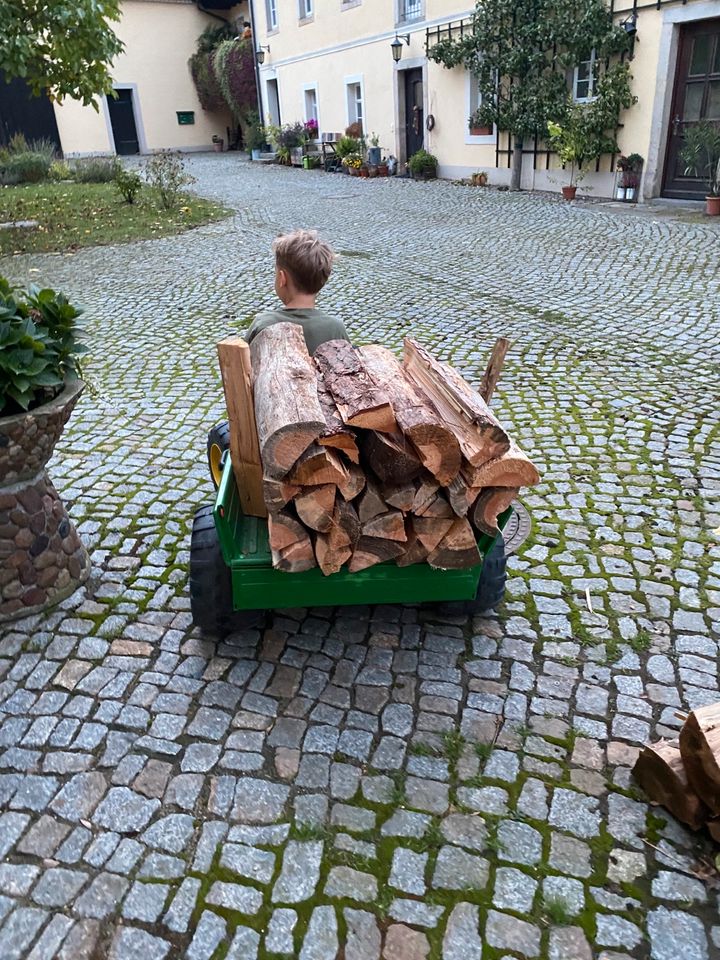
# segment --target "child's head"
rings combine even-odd
[[[276,291],[282,300],[286,301],[287,297],[299,294],[315,296],[326,283],[330,275],[334,258],[334,254],[330,246],[319,237],[316,231],[298,230],[276,238],[272,246],[276,259]]]

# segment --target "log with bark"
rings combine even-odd
[[[512,441],[507,451],[499,457],[478,466],[467,465],[463,467],[463,477],[468,484],[475,487],[520,487],[536,485],[540,479],[538,471],[532,462],[515,443]]]
[[[468,520],[459,518],[452,521],[451,527],[435,549],[429,554],[428,561],[432,567],[443,569],[460,569],[472,566],[480,561],[480,557],[474,533]]]
[[[353,431],[344,425],[332,396],[327,387],[323,376],[318,372],[318,397],[325,420],[325,428],[318,441],[321,445],[332,447],[341,451],[355,464],[359,463],[360,455]]]
[[[720,815],[720,703],[715,703],[690,712],[680,732],[679,745],[682,759],[689,783],[714,815]]]
[[[470,518],[476,530],[494,537],[499,533],[498,518],[512,503],[516,498],[519,492],[518,487],[488,487],[481,490],[471,510]]]
[[[315,554],[310,536],[302,524],[285,510],[269,515],[268,520],[269,541],[271,550],[273,567],[279,570],[292,573],[306,571],[316,566]]]
[[[333,340],[320,344],[313,356],[344,424],[357,427],[391,433],[398,429],[389,398],[384,390],[376,384],[369,374],[359,352],[346,340]]]
[[[709,810],[689,783],[678,740],[668,741],[662,740],[656,743],[645,747],[638,756],[633,771],[633,775],[652,801],[663,805],[679,820],[695,830],[699,829],[709,817]]]

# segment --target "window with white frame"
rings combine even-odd
[[[405,21],[421,19],[423,16],[423,0],[399,0],[399,21]]]
[[[278,29],[278,17],[277,4],[278,0],[266,0],[266,8],[268,31],[273,31]]]
[[[313,86],[304,88],[304,104],[305,122],[314,121],[318,124],[318,107],[317,88]]]
[[[574,69],[573,86],[573,97],[576,102],[587,102],[593,100],[596,95],[596,88],[598,80],[598,62],[595,49],[593,49],[587,58],[581,61]]]
[[[300,19],[307,19],[313,17],[313,0],[299,0],[299,13]]]
[[[346,84],[347,102],[347,111],[349,124],[357,122],[363,125],[364,112],[362,90],[362,83],[354,80]]]
[[[470,137],[493,137],[493,126],[482,126],[478,125],[474,118],[477,111],[482,103],[482,96],[479,87],[478,79],[476,75],[469,72],[467,76],[468,90],[468,133]]]

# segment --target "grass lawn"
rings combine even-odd
[[[175,210],[167,211],[163,209],[154,190],[144,185],[133,205],[122,202],[114,183],[89,183],[62,182],[0,187],[0,221],[37,220],[40,226],[33,229],[0,229],[0,254],[69,251],[82,247],[126,242],[180,233],[190,228],[226,217],[231,211],[213,202],[190,194],[183,195]]]

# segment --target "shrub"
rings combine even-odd
[[[65,180],[69,180],[73,178],[73,172],[69,165],[64,161],[55,160],[50,164],[49,171],[49,178],[51,181],[58,182]]]
[[[437,158],[422,148],[410,157],[409,162],[409,168],[413,174],[426,175],[435,175],[437,168]]]
[[[126,203],[130,204],[134,203],[136,197],[142,186],[142,181],[140,175],[135,171],[120,167],[115,178],[115,185],[118,191]]]
[[[28,152],[11,154],[3,164],[3,181],[10,183],[36,183],[47,179],[50,167],[50,161],[48,157],[40,153]]]
[[[74,323],[83,310],[71,305],[63,295],[49,289],[30,287],[28,291],[14,290],[6,279],[0,276],[0,414],[9,415],[38,406],[52,399],[60,393],[65,379],[72,379],[80,373],[77,356],[88,349],[77,341],[82,332]]]
[[[74,168],[74,178],[82,183],[108,183],[114,180],[120,168],[120,164],[116,157],[93,157],[76,161]]]
[[[358,139],[350,136],[343,136],[337,143],[335,149],[337,155],[341,160],[350,154],[359,152],[360,148],[360,143]]]
[[[194,182],[195,178],[186,172],[183,158],[178,154],[166,151],[153,155],[146,163],[144,169],[145,178],[151,186],[158,190],[163,207],[168,210],[173,209],[176,205],[184,187]]]
[[[43,138],[31,141],[29,145],[29,152],[42,155],[47,158],[48,164],[49,164],[54,160],[57,149],[55,142],[48,138]]]

